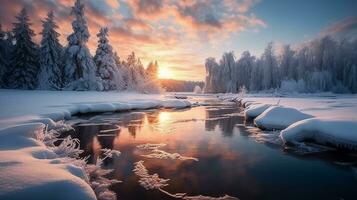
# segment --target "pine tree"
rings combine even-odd
[[[38,56],[38,49],[36,45],[32,40],[32,38],[35,34],[33,30],[30,27],[31,25],[26,9],[22,9],[20,13],[17,17],[18,22],[14,23],[14,27],[13,31],[16,42],[13,53],[9,69],[7,73],[5,81],[10,88],[23,89],[34,89],[37,87],[39,67]]]
[[[122,76],[123,80],[123,89],[127,89],[128,83],[127,85],[128,81],[128,72],[129,74],[127,66],[128,65],[124,62],[126,61],[121,61],[119,56],[116,51],[114,54],[114,60],[116,65]]]
[[[63,48],[59,42],[58,38],[60,35],[56,30],[58,27],[54,20],[54,16],[53,12],[49,12],[47,17],[43,23],[43,27],[41,44],[40,51],[40,57],[41,71],[39,77],[39,89],[47,90],[52,89],[61,90],[64,86],[63,79],[63,75],[64,71],[63,71],[61,63],[62,49]]]
[[[204,91],[207,93],[214,93],[225,92],[225,81],[222,77],[221,75],[222,73],[222,67],[218,64],[214,58],[207,58],[205,63],[206,73],[206,82]]]
[[[150,62],[148,66],[144,72],[142,72],[143,74],[143,82],[139,84],[139,86],[138,90],[142,92],[157,93],[161,92],[162,90],[162,88],[160,82],[158,78],[158,72],[159,68],[158,63],[157,61],[153,62]]]
[[[65,52],[64,68],[65,72],[65,82],[67,85],[66,89],[73,90],[103,90],[101,80],[99,77],[96,77],[96,68],[92,57],[86,44],[90,36],[88,29],[87,23],[84,12],[85,12],[85,7],[81,0],[76,0],[74,7],[72,7],[72,13],[75,17],[75,19],[72,23],[72,27],[74,32],[67,37],[68,45]]]
[[[295,63],[294,56],[295,52],[290,48],[290,45],[284,45],[281,57],[280,67],[281,73],[280,75],[284,78],[282,79],[288,79],[288,80],[292,79],[297,80],[297,69]]]
[[[241,56],[241,58],[237,61],[238,71],[236,75],[237,76],[238,88],[240,88],[244,86],[245,88],[249,88],[250,84],[250,80],[251,72],[254,66],[255,62],[255,57],[251,55],[249,51],[244,51]]]
[[[143,80],[142,73],[142,71],[144,71],[143,67],[139,59],[137,59],[135,53],[133,52],[128,56],[127,60],[126,65],[128,72],[127,85],[127,89],[132,90],[137,90],[137,89],[139,85]]]
[[[5,86],[4,81],[3,83],[4,77],[4,75],[7,70],[8,62],[7,64],[6,49],[5,37],[5,33],[2,29],[2,25],[0,23],[0,88],[4,88]]]
[[[108,35],[108,29],[106,28],[101,28],[99,33],[97,35],[99,39],[98,44],[99,42],[98,47],[96,51],[96,54],[94,58],[97,68],[97,75],[102,79],[103,85],[104,90],[123,90],[125,87],[124,81],[122,75],[119,70],[119,69],[116,64],[114,52],[113,54],[112,46],[109,44]]]
[[[158,64],[156,60],[155,62],[151,62],[149,63],[147,68],[146,71],[148,75],[151,79],[157,79],[158,77]]]
[[[346,78],[345,83],[346,81],[346,85],[352,93],[357,93],[357,65],[353,64],[355,65],[350,66],[349,71],[347,68],[346,72],[347,70]]]
[[[264,89],[268,89],[275,88],[278,86],[278,80],[277,73],[278,75],[277,66],[277,62],[276,58],[274,54],[273,45],[273,43],[269,43],[264,52],[262,56],[261,60],[263,67],[264,72],[263,81],[263,85]]]
[[[237,92],[238,88],[237,87],[235,76],[236,72],[235,67],[235,60],[233,52],[226,52],[228,53],[224,53],[220,62],[221,67],[223,71],[222,72],[223,77],[222,77],[225,81],[226,85],[225,86],[225,92],[232,93]]]

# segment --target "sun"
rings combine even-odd
[[[172,78],[172,72],[165,68],[160,68],[159,70],[158,77],[161,78]]]

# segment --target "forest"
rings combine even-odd
[[[42,22],[42,38],[39,45],[32,40],[35,34],[31,27],[32,23],[25,7],[16,17],[17,21],[13,25],[12,31],[5,31],[0,27],[0,88],[35,90],[33,89],[48,90],[92,90],[99,91],[122,90],[132,90],[142,92],[161,92],[161,87],[157,79],[158,67],[158,62],[152,62],[145,68],[133,51],[126,60],[120,59],[118,55],[110,44],[108,38],[109,31],[107,27],[102,27],[97,34],[98,40],[98,46],[94,56],[91,55],[87,46],[90,36],[88,29],[87,20],[85,16],[85,6],[80,1],[76,1],[71,13],[74,17],[72,24],[73,32],[67,37],[68,43],[65,47],[59,41],[58,25],[56,24],[54,12],[49,12],[47,16]]]
[[[263,91],[270,92],[278,90],[284,92],[312,93],[319,92],[352,93],[357,93],[357,39],[340,39],[329,36],[323,36],[300,45],[296,48],[293,48],[289,45],[284,45],[278,54],[277,54],[273,43],[269,43],[265,49],[263,54],[258,58],[254,56],[248,51],[243,52],[240,58],[236,58],[233,52],[224,53],[219,62],[212,58],[207,58],[205,64],[206,71],[205,90],[206,93],[235,93],[241,90],[247,90],[251,92],[256,92]]]

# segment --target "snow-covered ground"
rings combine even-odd
[[[76,140],[67,139],[58,147],[52,145],[56,135],[46,134],[49,129],[59,129],[68,128],[58,120],[68,119],[75,114],[81,113],[122,111],[135,109],[168,108],[182,108],[192,106],[188,100],[179,100],[175,98],[169,98],[164,95],[108,92],[36,91],[6,90],[0,90],[0,199],[63,199],[67,200],[74,199],[78,200],[97,199],[115,199],[115,195],[107,189],[111,182],[104,179],[91,180],[90,175],[96,172],[96,167],[87,167],[82,160],[75,159],[79,150]]]
[[[248,95],[240,100],[245,109],[245,116],[251,118],[255,118],[254,123],[259,127],[270,130],[281,130],[280,137],[284,143],[298,143],[307,140],[313,140],[318,143],[332,145],[339,148],[345,148],[353,150],[357,150],[357,95],[346,95],[324,94],[304,95],[300,94],[293,97],[276,97],[272,96],[268,97],[253,95]]]
[[[162,107],[171,108],[179,108],[188,107],[192,104],[185,100],[178,100],[174,98],[165,98],[165,95],[155,94],[140,94],[132,92],[101,92],[85,91],[81,92],[75,91],[47,91],[5,90],[0,90],[0,128],[30,122],[49,122],[49,119],[56,121],[64,119],[69,119],[72,115],[80,113],[103,112],[108,112],[129,110],[138,109],[146,109]]]
[[[133,109],[172,108],[182,108],[191,106],[191,103],[184,98],[176,99],[177,96],[184,97],[189,94],[147,94],[107,92],[37,91],[0,90],[0,199],[21,199],[25,197],[30,197],[34,199],[46,199],[50,196],[57,199],[113,199],[111,194],[97,182],[90,182],[88,171],[81,166],[81,161],[71,158],[70,154],[76,154],[77,150],[75,141],[66,140],[66,144],[59,148],[51,146],[51,138],[44,138],[45,127],[58,129],[66,128],[59,120],[68,119],[72,116],[79,113],[124,111]],[[301,95],[286,97],[277,97],[265,95],[246,95],[241,101],[246,107],[246,115],[257,119],[256,124],[267,129],[282,129],[280,136],[283,142],[295,143],[308,139],[313,139],[322,144],[333,144],[351,149],[357,149],[357,95],[338,95],[324,94],[322,95]],[[239,95],[196,95],[197,98],[217,98],[230,101],[239,99]]]
[[[312,115],[316,117],[328,118],[337,119],[335,118],[344,119],[352,119],[357,120],[357,95],[339,95],[327,93],[328,94],[299,95],[295,95],[284,97],[275,97],[273,96],[269,97],[265,97],[268,95],[248,95],[243,99],[246,101],[252,101],[256,103],[273,104],[271,105],[278,104],[287,107],[291,107],[299,110],[304,113]]]

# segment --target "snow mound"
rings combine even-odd
[[[101,92],[87,91],[83,92],[63,91],[34,91],[12,90],[0,90],[0,95],[7,98],[0,98],[0,128],[28,123],[37,122],[48,124],[50,129],[54,127],[55,123],[60,120],[69,119],[74,115],[79,114],[94,113],[117,112],[133,110],[140,110],[162,108],[182,108],[191,107],[192,105],[189,100],[177,99],[168,99],[161,95],[153,94],[142,94],[126,92]]]
[[[248,106],[250,107],[245,110],[245,117],[248,118],[255,118],[261,114],[272,105],[268,104],[254,104],[250,106]]]
[[[189,101],[185,100],[165,100],[161,102],[161,107],[168,108],[184,108],[191,107],[191,103]]]
[[[67,159],[61,158],[54,152],[45,146],[41,141],[37,140],[37,136],[44,132],[45,125],[41,123],[33,123],[29,124],[21,125],[0,130],[0,199],[48,199],[52,197],[59,200],[64,199],[93,200],[97,199],[95,194],[92,189],[85,180],[85,175],[82,170],[72,162],[67,162],[69,158]]]
[[[325,119],[313,118],[300,121],[293,124],[281,132],[280,137],[284,143],[292,143],[294,144],[308,140],[312,140],[320,144],[327,145],[331,145],[335,147],[340,148],[352,150],[357,150],[357,121],[351,120],[341,120]]]
[[[281,130],[298,121],[303,120],[309,118],[313,117],[312,116],[301,112],[296,109],[280,106],[271,106],[255,119],[254,122],[256,126],[262,129],[269,130]]]

